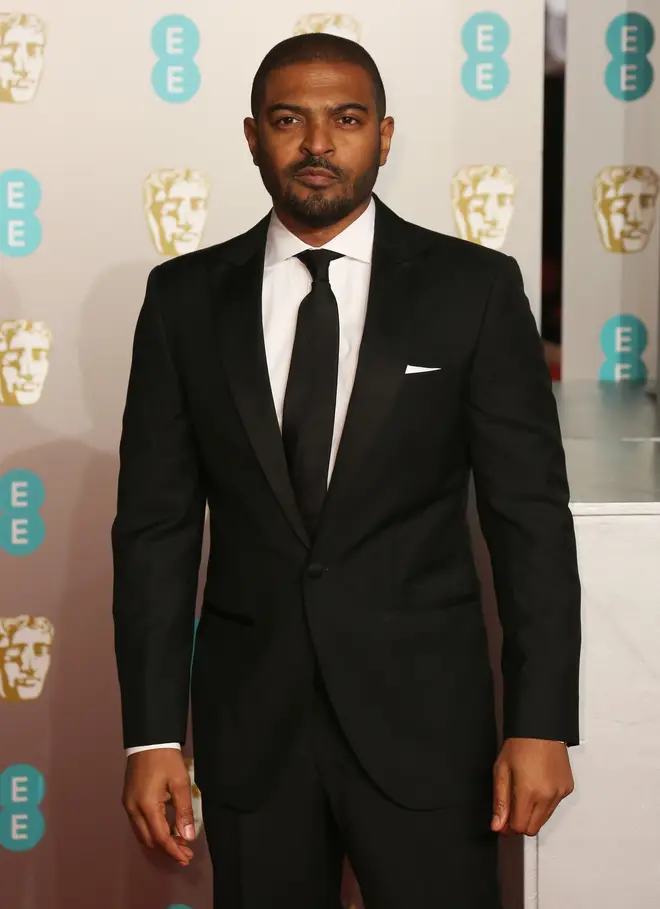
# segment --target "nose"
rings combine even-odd
[[[641,225],[642,221],[640,200],[636,197],[632,197],[627,208],[627,221],[632,226],[637,226]]]
[[[31,376],[32,372],[32,359],[28,351],[24,350],[21,354],[19,360],[19,371],[20,375],[27,377]]]
[[[307,156],[318,157],[328,155],[334,151],[334,146],[330,136],[329,130],[326,124],[322,122],[309,120],[301,145],[301,152]]]
[[[24,674],[28,675],[33,675],[35,672],[35,656],[33,648],[26,646],[21,654],[21,668]]]
[[[187,230],[191,228],[191,220],[190,216],[191,212],[191,208],[188,201],[182,201],[177,209],[177,222],[180,228]]]
[[[484,208],[484,216],[486,221],[491,224],[496,224],[498,219],[498,213],[499,211],[497,202],[493,196],[488,196]]]
[[[28,56],[27,50],[23,45],[19,45],[16,49],[13,58],[13,64],[15,69],[19,72],[25,74],[26,72]]]

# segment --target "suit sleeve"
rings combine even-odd
[[[540,337],[524,291],[520,269],[514,259],[507,257],[490,291],[472,364],[468,411],[470,449],[480,523],[489,550],[503,636],[502,663],[504,690],[504,737],[526,737],[565,741],[569,745],[579,744],[578,708],[581,637],[581,594],[565,460],[556,405]]]
[[[192,430],[181,383],[170,352],[159,306],[158,268],[149,275],[145,298],[136,326],[120,446],[120,463],[116,516],[111,530],[114,568],[113,609],[116,657],[121,694],[124,748],[164,742],[185,742],[188,708],[195,607],[206,502]]]

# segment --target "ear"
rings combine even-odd
[[[394,121],[392,117],[386,117],[381,121],[380,128],[380,166],[382,166],[386,163],[391,146],[391,142],[394,130]]]
[[[259,149],[258,130],[256,122],[253,118],[249,117],[244,119],[244,134],[250,150],[254,164],[258,167],[258,153]]]

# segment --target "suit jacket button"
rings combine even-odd
[[[311,563],[307,569],[307,576],[313,579],[317,579],[321,578],[325,570],[323,566],[318,563]]]

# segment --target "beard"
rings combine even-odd
[[[293,188],[292,183],[296,173],[307,167],[323,168],[331,171],[340,179],[345,178],[345,174],[323,157],[309,157],[287,172],[283,188],[275,173],[265,164],[259,166],[263,182],[274,202],[301,224],[311,228],[321,228],[330,226],[347,217],[368,198],[375,184],[380,165],[380,152],[378,148],[371,163],[367,169],[352,180],[344,183],[344,192],[340,195],[329,196],[327,189],[310,190],[304,198],[297,194]]]

